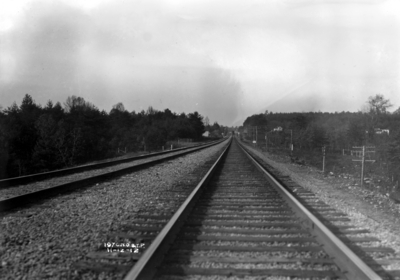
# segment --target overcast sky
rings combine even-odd
[[[77,95],[109,112],[114,104],[122,102],[128,111],[146,110],[150,105],[159,110],[168,108],[177,113],[197,111],[211,120],[226,125],[240,125],[247,116],[264,111],[358,111],[371,95],[382,94],[391,100],[396,110],[400,105],[400,0],[254,0],[159,0],[116,1],[112,0],[65,0],[47,1],[25,0],[0,0],[0,104],[4,109],[16,101],[19,105],[27,92],[38,103],[44,105],[48,100],[64,102],[68,96]]]

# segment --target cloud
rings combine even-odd
[[[158,109],[168,108],[177,112],[197,111],[213,120],[228,124],[263,110],[279,100],[286,100],[293,95],[300,103],[303,95],[306,103],[316,95],[320,96],[316,110],[340,111],[350,95],[355,111],[371,95],[380,93],[391,99],[393,103],[400,104],[399,89],[400,60],[398,50],[400,46],[400,20],[394,8],[399,7],[398,1],[275,1],[202,0],[184,1],[139,0],[133,1],[91,1],[83,6],[77,1],[32,1],[13,18],[12,27],[0,33],[0,94],[5,106],[21,99],[27,92],[43,105],[47,100],[62,101],[72,94],[84,97],[102,109],[110,110],[113,104],[123,102],[127,109],[136,111],[152,106]]]
[[[3,74],[0,83],[4,100],[20,100],[25,93],[31,93],[38,102],[43,103],[48,99],[63,101],[70,95],[79,95],[108,111],[114,103],[125,102],[125,107],[131,110],[146,109],[149,105],[161,109],[167,108],[179,112],[188,112],[196,110],[217,120],[218,116],[212,111],[224,105],[212,106],[208,103],[207,99],[220,100],[220,104],[230,104],[229,110],[234,112],[236,97],[227,102],[222,102],[221,96],[226,97],[228,87],[234,96],[238,90],[232,84],[232,78],[227,79],[224,73],[230,70],[223,70],[206,57],[187,48],[187,40],[176,30],[178,17],[169,13],[161,2],[144,2],[116,5],[108,3],[93,8],[88,12],[60,2],[32,2],[25,16],[14,28],[13,32],[1,36],[8,38],[2,46],[2,70]],[[235,118],[232,114],[228,113],[229,118]],[[228,118],[222,118],[225,122],[229,122]]]
[[[24,89],[39,95],[47,95],[48,99],[55,95],[57,91],[65,91],[73,94],[73,89],[77,72],[78,54],[87,34],[88,18],[81,11],[59,3],[38,2],[30,6],[25,17],[14,27],[14,31],[4,35],[8,39],[4,47],[5,51],[16,66],[12,68],[6,67],[6,71],[7,80],[1,80],[11,90],[4,94],[13,95],[23,95],[27,92],[20,92]]]

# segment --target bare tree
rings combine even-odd
[[[151,106],[149,106],[146,112],[147,115],[153,115],[157,113],[157,110],[155,109]]]
[[[69,113],[70,112],[77,109],[84,110],[92,110],[97,108],[91,103],[84,100],[84,98],[75,96],[74,95],[69,97],[68,97],[65,103],[64,104],[64,108],[65,112]]]
[[[209,126],[210,122],[208,117],[206,116],[204,120],[204,124],[205,126]]]
[[[65,167],[69,167],[74,165],[77,157],[81,151],[82,147],[82,132],[81,128],[76,126],[70,127],[62,120],[58,124],[58,128],[54,136],[54,146],[57,151],[57,155],[59,159],[65,166]]]
[[[367,102],[368,104],[369,113],[372,114],[379,115],[387,113],[387,109],[393,106],[390,102],[390,100],[389,99],[385,99],[383,95],[379,94],[374,95],[376,96],[370,96]]]
[[[371,119],[371,125],[374,126],[378,120],[381,115],[386,114],[388,113],[387,109],[393,106],[390,102],[390,100],[385,98],[384,96],[380,94],[376,94],[375,96],[370,96],[367,102],[367,105],[366,110],[369,115]]]
[[[118,111],[123,112],[125,111],[125,107],[124,107],[123,103],[120,102],[118,103],[114,105],[113,104],[113,109],[117,110]]]

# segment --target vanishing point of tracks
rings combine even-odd
[[[221,158],[221,163],[215,164],[208,174],[190,195],[178,210],[155,238],[148,241],[149,246],[124,279],[190,279],[238,277],[249,277],[257,279],[280,279],[284,277],[304,279],[382,279],[389,275],[383,273],[379,275],[354,253],[333,232],[341,234],[352,230],[357,233],[351,226],[340,225],[340,222],[349,220],[338,214],[329,214],[333,210],[319,202],[309,202],[308,206],[313,205],[313,210],[309,210],[298,201],[295,196],[305,200],[313,195],[304,191],[283,187],[276,179],[266,173],[258,163],[246,155],[234,140],[231,146]],[[136,228],[134,236],[138,238],[148,236],[152,224],[167,217],[159,214],[147,215],[140,217],[148,222],[149,227]],[[351,242],[370,242],[377,241],[372,238],[354,237]],[[327,222],[323,223],[312,214],[318,208],[319,214]],[[388,248],[382,248],[382,253],[389,252]],[[335,227],[329,223],[339,222]]]
[[[367,236],[368,231],[353,227],[345,215],[319,201],[309,192],[293,184],[283,176],[268,174],[258,162],[244,152],[235,139],[207,173],[208,167],[203,170],[207,175],[195,186],[201,176],[193,174],[171,187],[148,203],[145,208],[135,212],[125,221],[109,232],[107,241],[83,258],[72,264],[69,268],[72,274],[81,277],[80,270],[89,271],[92,277],[99,272],[108,272],[107,277],[103,279],[162,279],[224,279],[228,278],[273,279],[397,279],[400,271],[385,271],[380,266],[400,261],[393,257],[393,249],[373,244],[379,240]],[[361,247],[373,257],[357,252]],[[367,244],[368,247],[358,246],[354,244]],[[212,165],[213,160],[206,164]]]

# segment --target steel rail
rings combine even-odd
[[[47,172],[40,173],[17,177],[9,178],[0,180],[0,188],[6,188],[18,185],[26,184],[35,181],[39,181],[44,180],[50,178],[62,176],[84,171],[93,170],[93,169],[102,168],[110,166],[127,162],[139,160],[155,156],[181,151],[209,145],[214,145],[227,139],[222,139],[224,140],[219,140],[208,143],[193,146],[189,147],[185,147],[159,152],[151,153],[143,155],[130,157],[122,159],[113,160],[109,160],[105,162],[95,163],[88,164],[74,167],[68,168]]]
[[[277,189],[288,203],[296,212],[304,222],[305,226],[313,233],[315,234],[318,241],[325,245],[324,250],[334,258],[334,262],[340,267],[348,278],[353,280],[378,280],[383,278],[378,275],[363,261],[346,245],[338,238],[315,216],[294,197],[283,185],[260,164],[239,142],[235,139],[241,148],[245,153],[253,162],[257,168],[261,171],[268,180],[277,187]]]
[[[146,250],[138,261],[125,277],[124,280],[142,279],[144,280],[151,279],[157,271],[156,269],[161,263],[165,254],[168,250],[186,219],[202,192],[214,173],[217,167],[222,161],[222,160],[226,155],[232,141],[232,137],[229,143],[223,152],[207,173],[169,221],[164,227],[148,248]]]
[[[158,163],[188,154],[226,141],[228,139],[224,139],[223,141],[218,141],[211,144],[199,146],[188,150],[180,151],[182,153],[171,155],[158,159],[136,165],[105,173],[88,177],[83,179],[79,179],[71,182],[65,183],[44,189],[13,197],[6,199],[0,201],[0,213],[10,210],[14,208],[23,207],[30,203],[39,201],[59,194],[65,192],[90,185],[110,178],[123,175],[128,173],[146,168]]]

